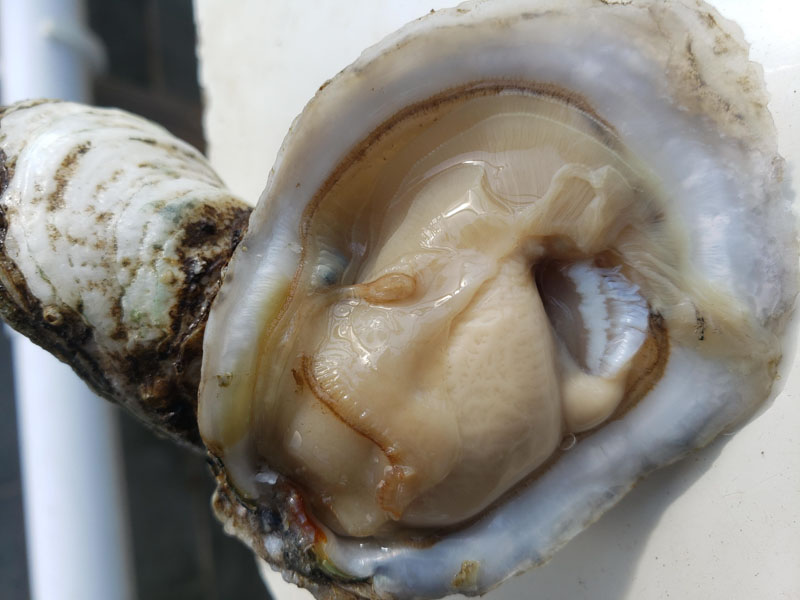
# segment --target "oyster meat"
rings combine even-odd
[[[3,170],[0,204],[0,308],[6,320],[73,365],[95,389],[179,440],[207,450],[218,484],[213,504],[220,519],[262,558],[321,598],[434,598],[451,593],[482,594],[512,575],[543,562],[626,494],[638,480],[743,423],[770,397],[783,353],[783,340],[797,291],[796,230],[760,70],[749,58],[740,30],[703,2],[495,0],[470,2],[417,19],[375,46],[321,88],[293,124],[254,212],[228,193],[201,157],[154,126],[123,113],[44,101],[18,104],[0,114]]]

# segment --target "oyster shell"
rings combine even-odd
[[[96,393],[125,407],[155,429],[184,444],[202,448],[196,425],[196,393],[205,320],[219,284],[220,275],[244,229],[251,209],[229,193],[200,153],[153,123],[123,112],[54,101],[31,101],[7,107],[0,112],[0,193],[0,314],[4,320],[74,368]]]
[[[446,90],[456,89],[464,82],[486,81],[496,77],[509,77],[516,83],[526,68],[535,81],[564,82],[563,89],[579,93],[599,119],[610,124],[634,155],[655,172],[662,185],[666,185],[670,201],[678,203],[684,187],[708,190],[718,188],[725,197],[739,196],[739,191],[724,192],[725,184],[733,181],[723,168],[715,182],[715,159],[708,155],[676,155],[707,144],[716,144],[721,133],[729,139],[721,144],[749,148],[743,152],[762,164],[754,169],[757,184],[743,195],[753,193],[754,207],[768,197],[763,207],[773,203],[779,214],[786,209],[781,198],[781,175],[773,168],[781,163],[776,157],[771,121],[764,109],[766,102],[762,92],[741,90],[742,83],[761,80],[756,67],[746,61],[746,52],[736,30],[705,5],[633,3],[629,6],[606,6],[591,1],[566,7],[542,3],[489,3],[461,6],[460,12],[451,11],[420,20],[368,51],[352,66],[326,85],[294,124],[279,157],[275,172],[252,221],[251,240],[246,242],[247,251],[239,255],[232,266],[233,284],[227,288],[236,299],[235,312],[242,311],[241,298],[249,299],[243,310],[249,315],[257,314],[260,300],[256,296],[253,281],[275,283],[273,295],[265,294],[264,310],[276,315],[281,309],[284,323],[291,318],[294,298],[305,294],[313,285],[314,269],[331,269],[330,248],[326,246],[327,255],[320,251],[321,260],[315,261],[314,235],[326,236],[325,244],[336,238],[334,218],[315,230],[311,210],[306,209],[310,201],[321,214],[325,202],[340,203],[327,215],[347,213],[342,199],[348,192],[323,194],[317,192],[323,184],[333,187],[346,177],[347,152],[366,155],[366,162],[353,169],[370,169],[369,150],[352,150],[358,143],[405,109],[416,106]],[[473,593],[481,591],[510,572],[542,560],[611,504],[641,476],[652,468],[671,462],[692,448],[703,445],[723,429],[741,421],[761,400],[750,406],[731,397],[725,399],[714,389],[720,380],[705,380],[706,387],[695,387],[695,383],[675,374],[691,363],[697,365],[695,357],[689,359],[697,346],[707,346],[704,328],[705,315],[689,311],[682,325],[675,319],[668,317],[666,326],[672,345],[664,376],[651,395],[623,418],[580,440],[564,460],[577,464],[595,450],[608,453],[609,447],[616,447],[619,453],[605,483],[599,483],[593,491],[585,490],[584,501],[594,493],[598,494],[583,513],[573,504],[556,516],[561,507],[554,508],[554,513],[533,525],[518,537],[523,540],[528,557],[510,559],[506,553],[494,563],[484,554],[505,552],[514,543],[500,542],[504,529],[498,529],[496,540],[472,537],[480,527],[507,518],[508,501],[496,517],[484,517],[475,525],[454,534],[449,534],[433,545],[441,554],[429,549],[422,551],[390,545],[379,530],[375,544],[342,542],[325,528],[326,542],[317,541],[315,548],[319,555],[332,561],[337,569],[372,581],[377,594],[388,593],[400,595],[439,595],[459,589],[456,582],[464,583],[463,591]],[[243,327],[237,327],[235,314],[226,314],[225,299],[214,306],[227,336],[232,330],[243,337],[261,337],[257,343],[233,344],[207,348],[208,379],[205,399],[220,397],[230,406],[248,406],[239,410],[258,414],[259,408],[250,408],[251,398],[238,392],[239,385],[246,389],[252,386],[260,391],[282,385],[259,382],[253,374],[260,371],[252,362],[257,355],[251,348],[263,351],[261,369],[270,361],[281,363],[278,372],[288,373],[299,365],[298,385],[314,385],[323,369],[303,374],[309,363],[293,363],[278,352],[274,354],[262,349],[270,344],[268,336],[281,334],[280,326],[271,323],[258,331],[246,334]],[[285,455],[243,451],[249,444],[257,447],[260,442],[240,441],[250,434],[241,430],[217,445],[227,435],[218,428],[226,417],[215,412],[204,432],[215,453],[221,457],[239,493],[252,501],[258,497],[266,506],[271,504],[270,496],[280,487],[281,478],[263,467],[279,465],[281,470],[303,485],[306,501],[314,504],[314,495],[319,493],[309,481],[319,474],[306,478],[291,469],[313,469],[308,463],[287,465],[286,455],[291,454],[293,444],[301,446],[308,440],[307,431],[297,427],[279,428]],[[723,342],[717,351],[749,354],[744,348],[762,334],[754,332],[763,325],[777,333],[782,327],[795,293],[794,236],[791,222],[784,228],[779,219],[768,226],[781,240],[759,270],[776,268],[783,272],[771,281],[783,281],[766,293],[771,298],[764,306],[767,310],[755,309],[761,324],[752,329],[745,324],[739,342]],[[654,452],[645,451],[637,457],[629,456],[631,471],[624,475],[626,444],[615,444],[615,440],[630,438],[634,430],[652,432],[654,423],[672,421],[663,415],[651,414],[652,422],[632,424],[659,395],[665,381],[670,381],[679,396],[688,397],[707,393],[710,403],[704,407],[694,406],[699,412],[710,411],[703,416],[698,413],[675,418],[698,425],[694,431],[676,429],[664,435],[662,450]],[[720,264],[713,265],[726,251],[716,252],[721,247],[708,235],[710,227],[691,233],[692,261],[702,265],[701,271],[715,281],[712,286],[716,291],[732,286],[740,289],[732,295],[741,299],[749,296],[747,313],[762,301],[751,296],[750,279],[735,283],[744,273],[735,271],[752,258],[728,258],[729,267],[710,275]],[[604,38],[603,27],[614,28],[614,37],[620,37],[617,32],[625,31],[623,21],[635,28],[625,37],[643,45],[639,52],[625,50],[605,63],[618,41]],[[274,237],[263,236],[256,240],[260,212],[280,215],[284,219],[281,242],[274,244]],[[559,481],[585,479],[587,489],[594,484],[585,474],[573,478],[557,464],[528,488],[546,489],[546,482],[559,491]],[[281,540],[282,534],[270,535],[268,527],[264,527],[261,536],[272,551],[271,560],[281,562],[286,547]],[[465,564],[469,566],[474,557],[480,555],[481,574],[485,579],[478,581],[466,581],[458,576]],[[680,221],[711,223],[713,211],[690,214],[682,204]],[[765,387],[750,397],[764,399],[768,394],[771,366],[762,364]],[[536,52],[551,40],[554,48],[562,48],[568,39],[567,50],[549,57],[545,51]],[[378,275],[368,264],[351,268],[351,273]],[[546,540],[538,550],[531,550],[537,543],[531,530],[538,528]],[[771,348],[765,355],[779,356],[780,349],[767,339],[772,335],[767,333],[764,343]],[[335,530],[342,531],[341,519],[327,517],[326,524]],[[509,50],[499,65],[492,62],[493,52],[502,53],[499,47]],[[581,495],[573,490],[553,493],[560,500]],[[669,147],[673,142],[676,148],[688,140],[688,144],[671,157]],[[345,149],[339,154],[327,152],[335,145],[333,139]],[[762,248],[761,233],[752,238],[754,248]],[[347,266],[344,284],[370,281],[358,278],[348,279]],[[353,196],[362,198],[361,191],[370,187],[365,184],[363,188],[355,187]],[[720,63],[704,62],[712,55],[722,56]],[[778,319],[771,325],[762,319],[769,313]],[[306,317],[313,322],[313,314],[304,312],[299,320],[306,324]],[[326,492],[319,494],[328,502],[337,500]],[[737,184],[742,191],[752,185],[752,181]],[[583,16],[582,22],[570,22],[569,16]],[[272,401],[273,397],[265,392],[258,400]],[[583,52],[587,53],[573,63],[568,60]],[[655,443],[654,439],[642,440],[643,447]],[[284,385],[284,391],[296,384],[292,379]],[[322,389],[320,404],[325,404],[326,389]],[[314,539],[310,530],[305,538],[310,545]],[[515,27],[528,34],[515,37]],[[220,390],[212,377],[226,384]],[[603,61],[596,57],[598,48],[602,48]],[[755,111],[748,115],[733,106]],[[265,218],[268,227],[275,227],[275,221]],[[351,123],[359,123],[358,131],[351,131]],[[216,317],[212,317],[210,327],[213,335]],[[338,476],[343,472],[335,466],[331,471]],[[630,81],[621,76],[629,68]],[[317,507],[317,518],[327,509]],[[641,89],[632,84],[633,80],[644,84]],[[664,114],[658,107],[662,101],[666,107]],[[754,384],[756,378],[748,377],[747,384]],[[479,555],[478,546],[486,548],[485,553]],[[256,483],[259,477],[268,483],[263,485]],[[276,258],[269,261],[260,260],[270,255]],[[540,502],[536,510],[539,515],[543,513]],[[201,399],[201,429],[204,408]],[[301,164],[304,171],[302,179],[298,170]],[[420,64],[419,56],[425,56],[424,65]],[[322,166],[308,157],[319,158]],[[651,295],[648,301],[651,308],[654,301]],[[211,411],[217,411],[216,405],[210,404]],[[298,267],[302,259],[307,268]],[[678,304],[671,301],[663,304],[671,306]],[[283,253],[278,246],[289,247]],[[258,536],[250,542],[259,544]],[[305,572],[313,577],[311,567]],[[287,353],[297,352],[293,346]],[[539,499],[548,498],[547,491]],[[741,231],[731,234],[738,238]],[[644,132],[633,136],[632,131]],[[431,579],[420,581],[429,574]],[[574,458],[583,452],[582,459]],[[728,153],[730,147],[719,152]],[[276,372],[273,382],[280,377]],[[325,505],[321,498],[316,503]],[[322,145],[326,150],[316,151]],[[339,381],[345,378],[337,373]],[[721,306],[712,300],[711,305]]]

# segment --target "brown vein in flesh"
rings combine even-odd
[[[390,498],[406,477],[405,471],[406,467],[401,463],[402,456],[397,450],[392,448],[389,440],[380,438],[376,433],[358,425],[342,413],[338,408],[339,401],[326,390],[319,382],[313,372],[311,357],[303,354],[300,359],[302,378],[308,383],[310,391],[318,401],[330,410],[332,414],[354,432],[366,439],[380,449],[389,463],[391,471],[386,473],[377,487],[376,498],[378,505],[394,519],[399,520],[402,516],[403,507],[394,505]]]

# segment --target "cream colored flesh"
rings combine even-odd
[[[476,515],[551,458],[563,437],[601,425],[623,403],[631,378],[635,355],[648,336],[648,286],[652,281],[679,297],[689,275],[668,227],[668,209],[647,173],[633,165],[609,129],[586,113],[555,97],[518,92],[506,95],[480,95],[393,129],[371,148],[367,159],[341,176],[308,220],[304,263],[280,320],[270,323],[262,344],[259,372],[251,407],[255,425],[251,432],[256,464],[268,464],[302,485],[325,522],[338,531],[355,536],[381,534],[393,521],[410,528],[450,526]],[[555,262],[562,283],[536,282],[538,273]],[[610,252],[620,264],[611,268],[599,265]],[[640,265],[626,264],[627,249],[632,249]],[[568,315],[547,315],[561,306]],[[252,483],[242,483],[243,488],[257,494]]]

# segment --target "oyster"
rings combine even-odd
[[[434,597],[453,592],[481,594],[512,574],[542,562],[623,496],[636,481],[747,419],[770,394],[797,285],[795,232],[759,69],[750,63],[738,30],[701,2],[500,1],[468,3],[418,19],[377,45],[320,90],[291,128],[259,205],[217,291],[223,266],[239,241],[248,209],[227,193],[199,155],[136,118],[67,104],[33,103],[10,107],[0,117],[3,150],[1,307],[4,317],[73,365],[101,392],[178,438],[196,444],[194,392],[199,384],[198,425],[218,478],[214,507],[228,528],[289,577],[322,597]],[[196,371],[203,338],[203,373]]]
[[[293,519],[252,520],[243,529],[262,530],[249,540],[274,562],[293,561],[296,547],[314,548],[306,578],[326,569],[351,578],[353,593],[418,597],[483,592],[510,574],[541,562],[622,496],[639,478],[740,423],[768,397],[781,349],[779,340],[796,292],[795,241],[759,69],[748,61],[740,33],[709,7],[696,3],[558,3],[486,2],[424,17],[376,46],[322,88],[293,126],[209,321],[205,361],[199,413],[201,432],[227,473],[216,507],[234,524],[242,521],[227,504],[231,497],[262,506],[294,505],[301,496],[305,510]]]

